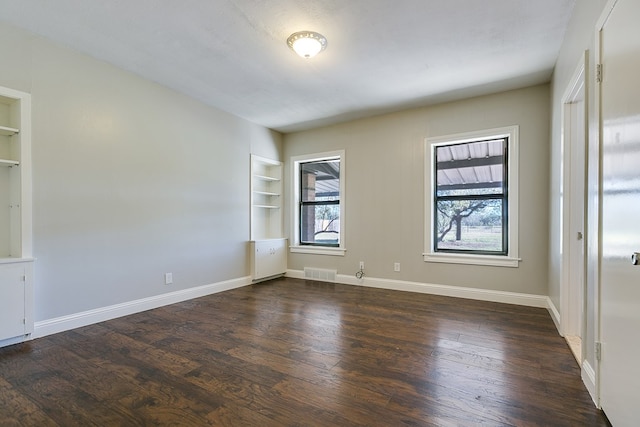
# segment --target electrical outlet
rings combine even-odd
[[[394,271],[396,272],[400,272],[400,263],[396,262],[395,264],[394,262]]]
[[[173,280],[172,273],[165,273],[165,285],[168,285],[173,283]]]
[[[364,270],[364,261],[360,261],[359,265],[359,269],[362,270]]]

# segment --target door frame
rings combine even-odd
[[[579,334],[581,338],[585,337],[586,329],[586,268],[587,262],[585,244],[588,238],[587,225],[587,152],[588,120],[587,107],[588,103],[586,75],[585,71],[588,65],[588,50],[582,56],[570,81],[566,88],[561,101],[561,180],[561,221],[560,246],[562,253],[560,305],[560,332],[562,336]],[[582,206],[582,238],[583,250],[578,254],[574,243],[577,231],[572,226],[573,220],[571,207],[578,205]],[[582,116],[581,131],[576,139],[573,131],[572,110],[580,94],[582,94],[582,107],[576,112]],[[572,272],[571,259],[577,256],[582,258],[581,284],[577,284],[572,279],[576,273]],[[577,155],[577,161],[582,162],[582,173],[581,179],[575,176],[572,159]],[[581,364],[585,357],[584,350],[586,346],[582,346],[580,357]],[[577,296],[579,301],[574,301]]]
[[[602,88],[600,81],[599,68],[602,63],[602,32],[618,0],[609,0],[604,7],[595,27],[595,46],[594,59],[596,66],[594,78],[594,112],[595,124],[591,127],[592,137],[590,138],[589,153],[593,155],[597,154],[597,168],[596,175],[589,183],[588,193],[590,209],[589,214],[595,216],[592,220],[596,222],[597,232],[588,242],[588,259],[591,263],[589,275],[595,279],[595,291],[593,296],[594,336],[596,348],[600,346],[602,339],[602,327],[601,304],[602,286],[601,273],[603,225],[602,221],[603,199],[602,187],[603,143]],[[585,383],[597,407],[601,409],[601,369],[600,358],[596,349],[596,356],[593,361],[592,383]]]
[[[596,345],[601,345],[602,339],[602,280],[600,268],[603,256],[602,248],[603,230],[602,212],[603,210],[603,194],[602,190],[603,182],[602,174],[603,160],[603,146],[604,142],[603,135],[602,91],[601,78],[600,74],[602,71],[601,67],[603,54],[602,33],[606,24],[618,1],[619,0],[609,0],[604,7],[600,16],[596,23],[595,32],[595,62],[596,66],[595,79],[595,112],[596,124],[594,131],[596,134],[595,138],[598,148],[597,204],[598,229],[597,246],[598,261],[596,274],[597,280],[597,291],[594,297],[594,316],[596,320],[596,326],[595,335]],[[595,357],[594,373],[595,373],[594,391],[589,390],[598,408],[602,410],[601,401],[601,366],[599,357]],[[589,197],[594,197],[590,193]]]

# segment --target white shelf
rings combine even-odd
[[[19,129],[4,126],[0,126],[0,135],[9,136],[11,136],[19,133]]]
[[[283,164],[279,161],[258,156],[251,155],[251,187],[250,192],[251,220],[250,239],[254,240],[283,238],[283,215],[282,211],[283,203]]]
[[[253,190],[254,194],[268,196],[280,196],[280,194],[278,193],[273,192],[261,191]]]
[[[262,175],[254,175],[253,177],[256,179],[264,181],[273,182],[280,181],[280,178],[270,176]]]
[[[0,257],[0,264],[12,264],[21,263],[32,262],[36,259],[32,258],[24,258],[4,257]]]
[[[0,159],[0,167],[6,167],[17,166],[21,163],[18,161],[4,159]]]
[[[255,204],[252,206],[256,208],[271,209],[279,209],[280,207],[281,206],[271,205],[263,205]]]

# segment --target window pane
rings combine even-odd
[[[450,250],[503,252],[507,249],[503,247],[503,235],[504,231],[502,213],[503,203],[502,199],[490,199],[486,200],[441,200],[437,201],[436,242],[436,250]]]
[[[505,148],[506,140],[502,139],[484,141],[438,146],[436,150],[436,188],[437,196],[495,194],[502,194],[504,185],[505,161]]]
[[[336,204],[324,205],[321,204],[317,205],[304,205],[301,207],[300,220],[301,220],[300,241],[303,244],[338,246],[340,241],[340,205]]]
[[[301,164],[301,189],[300,199],[302,202],[311,201],[324,201],[339,200],[340,196],[340,160],[328,160],[330,161],[311,162]]]

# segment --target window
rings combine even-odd
[[[300,245],[313,245],[338,247],[340,240],[340,160],[335,159],[305,162],[300,164],[299,212]]]
[[[294,157],[292,161],[293,191],[295,195],[292,233],[294,241],[290,251],[331,255],[344,255],[344,247],[343,231],[344,223],[344,151],[314,155]]]
[[[430,219],[427,223],[428,235],[425,261],[463,263],[517,267],[517,127],[513,127],[427,139],[428,167],[427,181],[429,190],[427,210]]]
[[[508,222],[507,195],[507,142],[505,138],[435,146],[434,167],[436,171],[434,189],[434,252],[442,251],[497,254],[503,255],[507,254],[508,241],[506,227]]]

